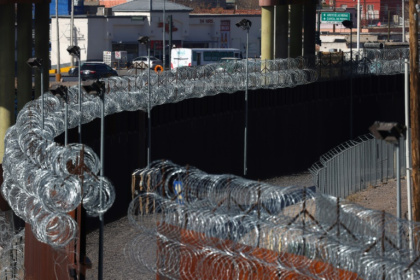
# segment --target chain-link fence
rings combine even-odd
[[[339,197],[344,198],[351,194],[365,189],[370,186],[375,186],[380,182],[385,182],[389,179],[396,178],[397,162],[397,155],[400,159],[400,164],[401,176],[406,175],[406,169],[405,152],[406,146],[405,141],[400,139],[399,144],[399,155],[396,154],[396,146],[388,143],[383,140],[378,140],[371,135],[373,134],[367,134],[341,144],[320,157],[320,160],[311,166],[309,170],[314,176],[314,182],[319,192]]]

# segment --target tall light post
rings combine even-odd
[[[69,46],[67,49],[68,53],[73,57],[76,57],[78,61],[78,96],[79,108],[80,116],[79,120],[78,131],[79,143],[82,143],[81,121],[82,115],[82,104],[81,85],[81,72],[80,53],[80,47],[78,46]]]
[[[345,21],[342,21],[343,26],[350,29],[350,139],[354,138],[353,137],[353,96],[352,87],[353,69],[353,61],[352,56],[353,58],[352,47],[352,36],[353,22],[348,20],[343,20]]]
[[[27,63],[31,68],[40,70],[41,80],[40,88],[41,92],[41,106],[42,124],[42,130],[44,130],[45,113],[44,112],[44,98],[43,79],[43,69],[42,65],[43,61],[41,58],[34,57],[29,59],[28,59]]]
[[[101,113],[101,118],[100,147],[100,159],[101,165],[100,172],[100,176],[104,178],[104,133],[105,129],[104,122],[105,100],[105,82],[98,80],[96,81],[90,81],[86,82],[83,86],[86,92],[93,95],[100,97],[102,102]],[[99,235],[99,241],[98,264],[98,280],[103,280],[103,243],[104,234],[103,236],[104,228],[104,223],[103,214],[101,210],[99,217],[100,222]],[[102,210],[103,208],[103,181],[101,180],[100,190],[99,195],[99,208]]]
[[[65,139],[64,143],[66,147],[68,143],[68,88],[65,86],[61,85],[57,85],[53,87],[50,90],[52,94],[57,96],[63,99],[65,103]]]
[[[82,142],[82,131],[81,127],[82,113],[82,105],[81,82],[81,60],[80,47],[76,45],[72,45],[67,48],[68,53],[72,56],[72,61],[75,56],[78,63],[78,92],[79,112],[80,116],[78,126],[78,141],[80,145]],[[77,220],[80,227],[79,236],[79,246],[80,250],[78,253],[79,262],[81,260],[83,267],[86,263],[86,234],[85,223],[86,213],[84,209],[79,205],[76,212]],[[73,23],[71,27],[73,31]],[[83,179],[82,182],[83,185]]]
[[[151,99],[150,78],[150,40],[148,36],[142,36],[137,39],[139,43],[147,46],[148,60],[148,101],[147,105],[148,121],[148,134],[147,153],[147,165],[148,167],[150,163],[151,145],[151,102],[150,97]]]
[[[244,158],[243,175],[247,175],[247,142],[248,114],[248,59],[249,37],[249,31],[251,27],[252,23],[251,21],[246,19],[243,19],[237,23],[236,24],[237,27],[246,30],[246,66],[245,68],[246,72],[245,93],[245,116],[244,137]]]

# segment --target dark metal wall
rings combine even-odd
[[[316,83],[298,87],[273,90],[249,91],[249,132],[248,177],[252,179],[263,179],[307,170],[321,155],[337,145],[350,139],[350,105],[351,87],[353,97],[354,137],[368,133],[368,128],[375,120],[404,122],[404,98],[403,75],[355,78],[350,88],[350,80],[340,80]],[[161,159],[168,159],[180,165],[192,165],[210,174],[233,174],[241,176],[243,168],[244,122],[244,92],[230,94],[221,94],[210,97],[186,100],[178,103],[158,106],[152,109],[152,135],[151,154],[152,160]],[[126,214],[128,204],[131,199],[131,175],[133,171],[146,165],[146,126],[147,120],[144,112],[125,112],[106,117],[106,142],[105,175],[111,179],[117,190],[117,200],[105,217],[110,220]],[[99,153],[99,121],[84,126],[84,140]]]

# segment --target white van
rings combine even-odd
[[[174,69],[178,67],[194,66],[220,62],[221,58],[226,58],[230,57],[235,58],[242,58],[241,52],[239,49],[229,48],[175,48],[171,50],[171,69]]]

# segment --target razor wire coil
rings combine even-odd
[[[31,224],[38,238],[53,246],[65,246],[74,236],[75,224],[64,214],[82,202],[92,216],[105,212],[112,204],[115,198],[115,191],[108,179],[97,176],[100,165],[97,155],[88,147],[82,144],[71,144],[65,147],[54,142],[54,138],[64,132],[64,119],[65,105],[64,101],[48,92],[43,92],[44,106],[39,98],[26,104],[19,114],[15,125],[7,131],[5,139],[5,152],[3,163],[5,179],[1,188],[2,193],[14,211],[27,222]],[[324,78],[323,73],[320,69],[322,58],[299,58],[268,60],[244,60],[229,64],[216,64],[166,71],[159,73],[144,71],[124,77],[112,77],[105,80],[105,115],[126,111],[146,110],[162,104],[179,102],[185,99],[209,96],[224,92],[228,93],[250,89],[270,89],[296,86],[314,82]],[[78,87],[74,86],[68,89],[68,127],[72,128],[100,117],[102,102],[100,98],[81,91],[81,101],[78,97]],[[379,75],[386,74],[401,73],[403,60],[408,56],[407,50],[366,50],[359,53],[359,57],[369,57],[371,63],[367,66],[369,73]],[[235,199],[251,202],[255,200],[258,194],[250,193],[239,194],[246,186],[236,188]],[[341,74],[345,76],[352,72],[347,67],[348,58],[346,53],[346,59],[338,59],[342,67]],[[63,224],[66,230],[58,231],[56,236],[50,236],[49,230],[56,224]],[[231,203],[220,201],[225,192],[218,189],[217,184],[213,187],[220,194],[220,198],[212,197],[209,203]],[[84,175],[90,175],[89,188],[80,187],[84,182],[79,182]],[[232,184],[246,184],[240,179],[234,177]],[[326,62],[326,69],[332,65],[331,55]],[[98,201],[101,192],[106,201]],[[243,72],[248,66],[248,76]],[[205,196],[209,191],[205,191],[199,195]],[[193,195],[188,194],[188,199],[192,199]]]
[[[140,270],[144,268],[171,279],[178,279],[184,277],[188,279],[202,279],[203,275],[223,275],[231,279],[245,279],[238,276],[255,271],[265,274],[276,275],[276,279],[282,279],[280,275],[301,275],[294,277],[333,279],[407,279],[411,277],[418,278],[420,274],[418,232],[419,224],[396,218],[381,211],[371,210],[332,196],[312,193],[309,189],[300,187],[283,187],[265,186],[256,181],[254,185],[277,191],[275,202],[280,209],[274,214],[262,210],[265,198],[260,197],[257,201],[255,212],[248,208],[240,209],[221,204],[216,207],[211,200],[220,201],[220,193],[210,193],[206,196],[188,200],[178,201],[155,186],[162,186],[173,179],[166,172],[185,174],[182,178],[177,177],[183,183],[187,182],[188,176],[197,177],[199,172],[189,172],[190,167],[186,168],[178,166],[168,161],[156,161],[149,167],[142,170],[139,184],[150,185],[149,190],[139,194],[130,204],[128,215],[131,222],[139,231],[139,236],[127,245],[125,252],[130,262]],[[189,181],[190,189],[205,188],[220,177],[223,182],[224,175],[208,175],[201,171],[201,180]],[[225,189],[225,200],[229,201],[229,193],[237,189],[243,191],[249,189],[239,184],[235,185],[226,182],[219,187]],[[142,246],[145,242],[154,248],[153,255],[144,256]],[[408,232],[415,234],[411,239]],[[254,203],[253,199],[245,203]]]

